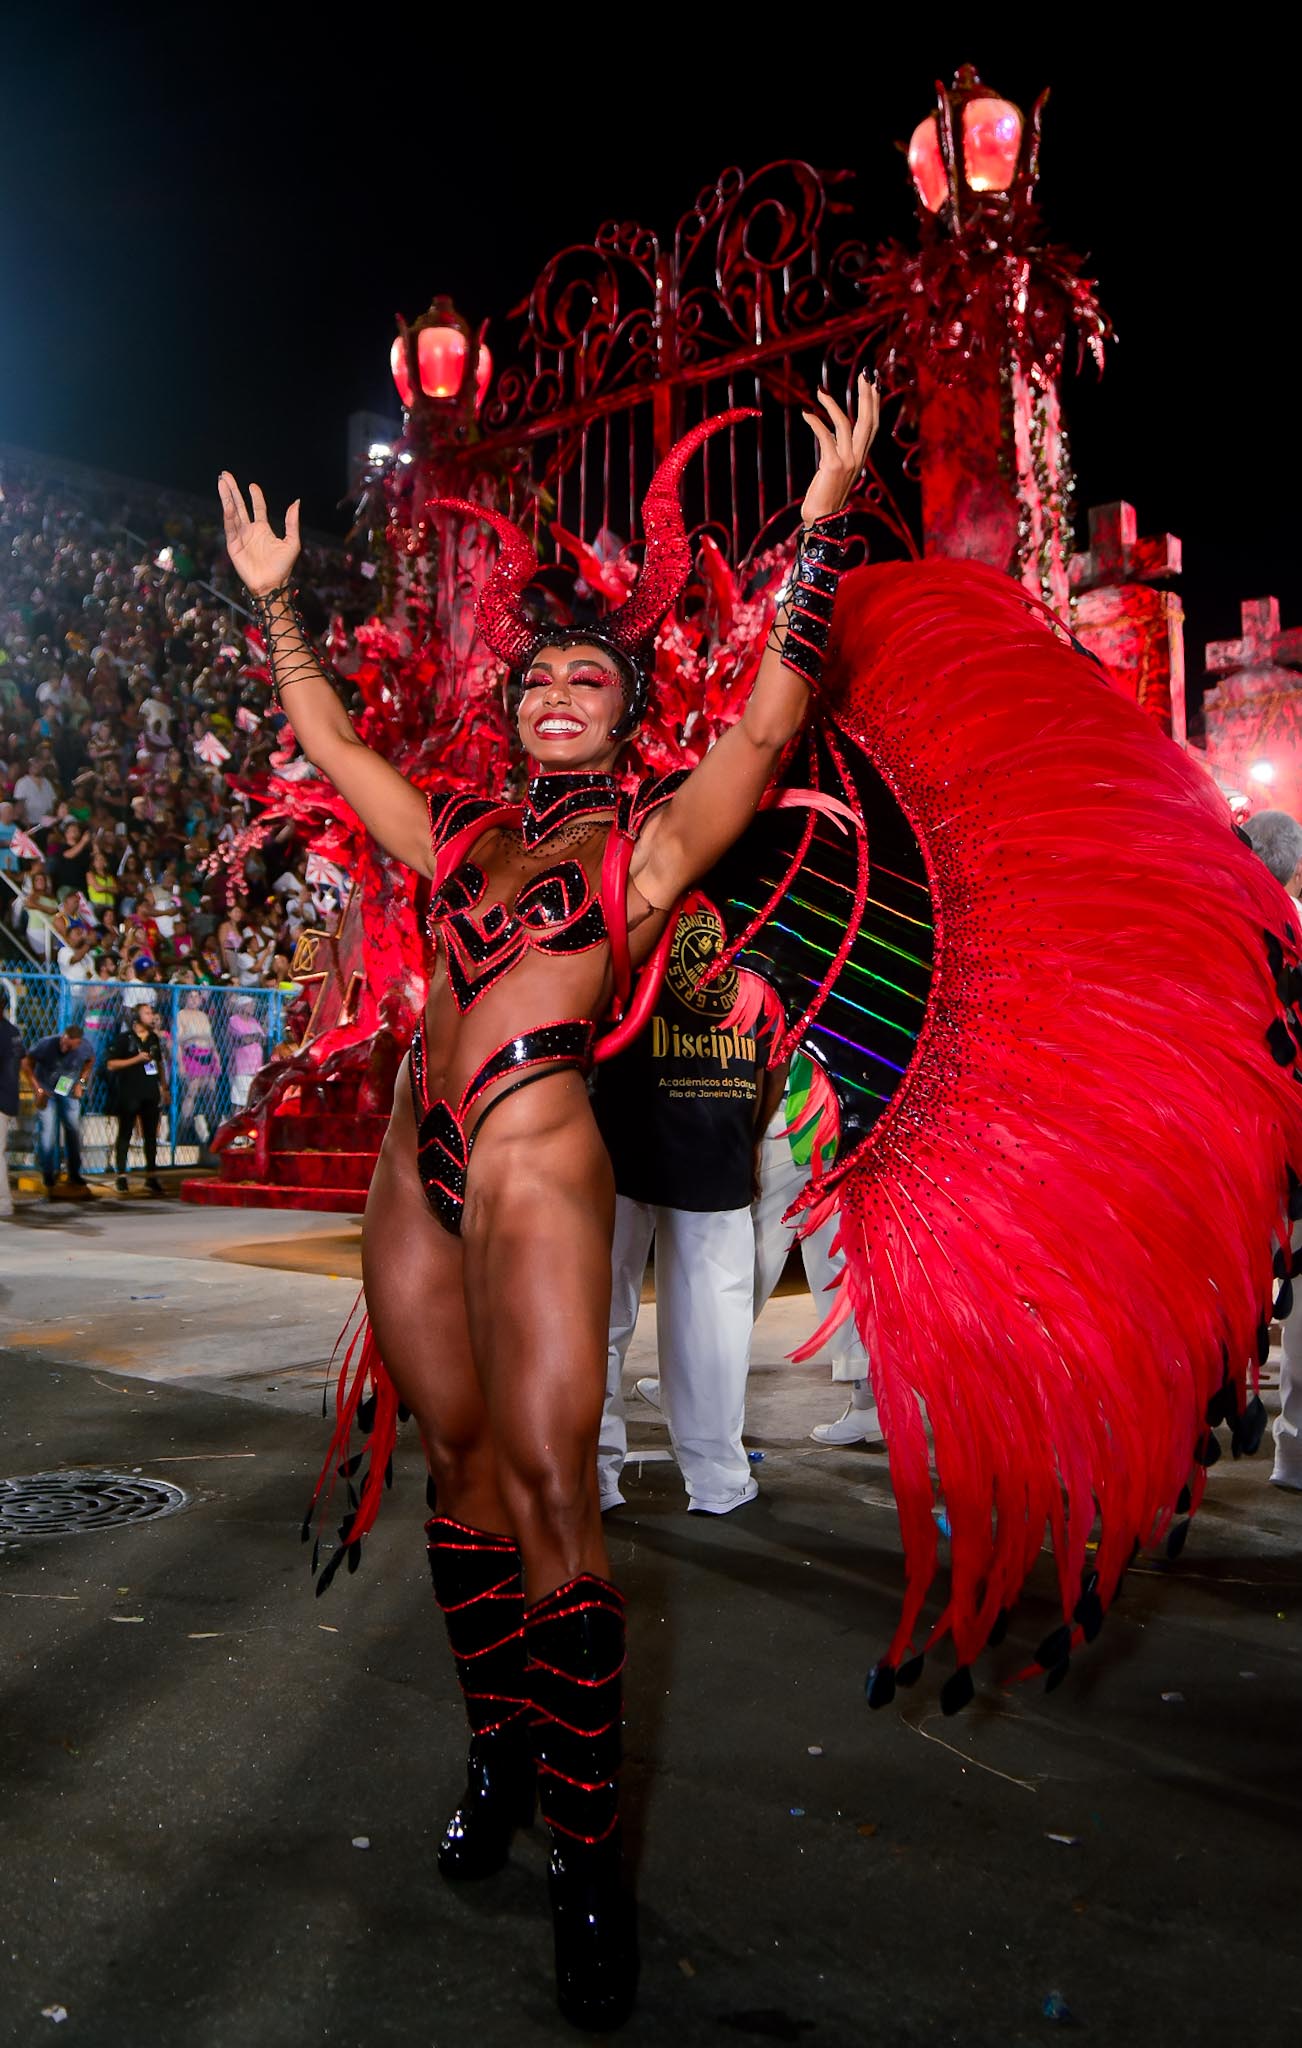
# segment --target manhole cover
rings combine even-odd
[[[65,1471],[21,1476],[0,1480],[0,1539],[61,1536],[155,1519],[185,1506],[188,1497],[181,1488],[159,1479],[108,1472]]]

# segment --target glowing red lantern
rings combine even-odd
[[[978,194],[1007,192],[1016,182],[1021,157],[1023,117],[1017,106],[988,90],[972,66],[962,66],[949,89],[937,86],[938,111],[918,124],[908,146],[908,163],[921,204],[929,213],[938,214],[951,197],[951,162],[969,191]]]
[[[463,325],[452,325],[447,315],[454,313],[450,300],[438,299],[425,317],[410,330],[400,322],[400,331],[390,350],[390,369],[402,404],[409,411],[418,398],[412,383],[409,341],[413,335],[416,343],[416,365],[421,393],[428,399],[445,402],[457,400],[462,395],[470,344],[469,330]],[[475,410],[482,404],[492,375],[492,360],[487,347],[479,344],[475,370]]]
[[[963,108],[962,126],[964,171],[967,184],[975,192],[1005,192],[1013,182],[1019,159],[1022,131],[1022,116],[1016,105],[997,97],[970,98]]]
[[[930,212],[937,213],[949,195],[948,177],[940,148],[936,116],[930,114],[915,129],[908,147],[908,163],[914,183],[924,207]]]
[[[468,348],[466,336],[455,327],[433,326],[421,330],[418,335],[418,367],[421,386],[427,396],[437,399],[454,398],[460,392]]]

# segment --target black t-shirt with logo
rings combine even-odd
[[[115,1086],[118,1111],[156,1105],[161,1101],[162,1049],[158,1035],[151,1030],[142,1036],[130,1027],[117,1033],[107,1055],[108,1060],[135,1059],[142,1051],[148,1054],[148,1061],[117,1070],[108,1077]]]
[[[617,1192],[639,1202],[697,1212],[738,1209],[751,1203],[757,1103],[772,1042],[774,1006],[770,1000],[761,1019],[743,1024],[725,1022],[738,997],[739,971],[730,967],[705,987],[698,986],[703,972],[723,946],[723,930],[715,911],[699,902],[680,916],[660,997],[649,1024],[627,1051],[596,1069],[593,1096],[597,1121],[613,1162]]]

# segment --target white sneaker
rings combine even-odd
[[[862,1443],[874,1446],[884,1445],[885,1439],[880,1426],[876,1403],[860,1409],[852,1403],[837,1421],[814,1426],[810,1433],[812,1440],[824,1445],[839,1446]]]
[[[732,1495],[720,1500],[711,1500],[700,1497],[689,1497],[688,1512],[705,1513],[717,1516],[726,1515],[754,1500],[759,1492],[758,1483],[751,1477],[744,1488]]]
[[[599,1502],[600,1512],[603,1516],[610,1511],[627,1505],[626,1499],[617,1487],[609,1491],[602,1491],[599,1496]]]
[[[1275,1467],[1270,1476],[1269,1483],[1284,1490],[1302,1493],[1302,1469],[1281,1464],[1277,1461]]]
[[[635,1380],[635,1390],[639,1397],[654,1409],[662,1417],[660,1386],[659,1377],[644,1377]]]

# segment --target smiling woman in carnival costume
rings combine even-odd
[[[797,556],[745,711],[692,773],[619,787],[620,749],[642,715],[656,630],[692,569],[677,493],[685,460],[730,414],[698,426],[666,459],[644,503],[646,559],[628,600],[594,625],[538,626],[519,603],[538,566],[524,534],[484,506],[444,501],[496,528],[499,557],[477,607],[533,770],[525,802],[419,793],[358,739],[302,632],[287,580],[299,547],[296,505],[278,538],[255,486],[251,519],[230,475],[220,481],[231,558],[256,600],[277,687],[303,749],[385,847],[431,881],[430,926],[440,954],[367,1202],[362,1262],[370,1323],[345,1362],[323,1485],[346,1479],[350,1506],[320,1583],[357,1558],[384,1487],[400,1400],[418,1419],[437,1496],[428,1552],[472,1726],[468,1789],[438,1852],[447,1878],[488,1875],[539,1801],[554,1842],[549,1875],[561,2009],[579,2025],[611,2027],[630,2009],[637,1971],[632,1912],[620,1888],[617,1790],[624,1622],[600,1530],[595,1455],[605,1374],[613,1187],[583,1077],[646,1022],[685,890],[701,883],[728,936],[717,969],[738,963],[777,991],[787,1023],[771,1058],[806,1057],[819,1170],[794,1207],[807,1230],[837,1215],[843,1278],[809,1354],[851,1314],[869,1353],[904,1544],[907,1582],[897,1629],[868,1681],[869,1705],[884,1705],[945,1637],[957,1652],[940,1704],[959,1709],[1049,1538],[1060,1618],[1026,1666],[1057,1686],[1079,1644],[1093,1639],[1138,1547],[1179,1549],[1228,1425],[1233,1453],[1256,1449],[1265,1414],[1250,1386],[1268,1346],[1268,1315],[1288,1308],[1291,1220],[1302,1214],[1302,962],[1287,897],[1239,837],[1209,776],[1118,692],[1047,611],[1007,576],[968,562],[893,563],[844,574],[848,500],[877,424],[876,394],[861,380],[854,421],[828,400]],[[944,1603],[930,1624],[922,1613],[939,1567],[936,1509],[949,1526]],[[347,1446],[355,1422],[371,1439],[365,1480]]]
[[[389,852],[432,881],[429,923],[442,955],[406,1062],[367,1204],[362,1263],[369,1320],[367,1374],[378,1381],[382,1438],[400,1399],[420,1427],[439,1507],[427,1530],[435,1592],[446,1619],[472,1729],[467,1795],[445,1834],[438,1862],[447,1878],[485,1875],[504,1863],[513,1829],[531,1820],[536,1790],[553,1839],[550,1877],[561,2009],[581,2025],[616,2025],[631,2004],[637,1966],[630,1907],[620,1887],[617,1797],[625,1617],[603,1542],[595,1457],[605,1383],[614,1189],[584,1084],[601,1022],[629,1010],[631,978],[670,932],[670,912],[749,824],[805,714],[845,544],[845,506],[877,425],[876,392],[862,379],[855,421],[825,398],[817,471],[803,506],[805,576],[780,614],[744,713],[696,770],[620,792],[616,775],[624,742],[640,723],[656,631],[691,572],[677,489],[686,460],[709,434],[745,415],[709,420],[679,443],[656,475],[644,506],[646,557],[628,601],[591,628],[538,628],[517,604],[538,565],[522,534],[476,504],[459,508],[495,524],[502,552],[478,613],[486,640],[510,667],[509,697],[532,774],[523,806],[455,796],[426,798],[358,737],[303,634],[288,581],[299,547],[297,504],[279,538],[253,485],[251,519],[232,476],[219,480],[231,560],[257,604],[277,689],[301,747]],[[377,1450],[348,1539],[354,1545],[374,1514],[387,1455]]]

